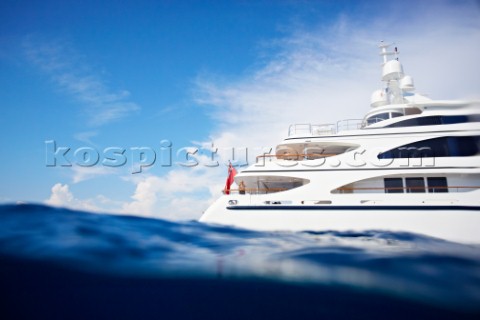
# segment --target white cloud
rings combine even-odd
[[[125,117],[135,111],[139,110],[139,106],[136,103],[129,101],[130,92],[123,90],[114,93],[82,58],[69,44],[64,41],[60,41],[44,40],[33,36],[25,38],[23,45],[27,59],[37,66],[52,78],[52,80],[63,90],[85,105],[85,111],[89,119],[89,124],[95,126],[99,126]]]
[[[220,194],[223,187],[219,182],[224,173],[223,167],[208,168],[204,167],[197,167],[193,168],[188,168],[176,169],[169,171],[166,175],[161,177],[151,175],[139,180],[135,178],[136,189],[132,197],[132,201],[124,204],[121,210],[125,213],[175,220],[189,220],[199,218],[202,213]]]
[[[199,218],[202,213],[218,196],[223,188],[223,184],[211,181],[221,181],[226,171],[225,167],[208,168],[197,167],[171,170],[166,176],[140,175],[125,177],[124,180],[134,183],[136,187],[130,201],[117,201],[100,194],[92,198],[80,199],[73,194],[68,184],[57,183],[52,187],[50,196],[44,203],[53,206],[64,207],[72,209],[103,213],[124,214],[166,219],[171,220],[193,220]]]
[[[50,197],[44,202],[47,204],[52,206],[65,207],[73,209],[82,210],[95,211],[99,211],[99,208],[94,205],[91,201],[82,201],[74,197],[70,190],[67,184],[56,183],[52,188]]]
[[[80,132],[76,134],[75,134],[74,138],[79,141],[95,146],[95,144],[91,139],[99,134],[98,133],[97,131],[86,131],[84,132]]]
[[[73,166],[72,169],[73,174],[72,181],[73,183],[77,183],[88,180],[93,179],[100,176],[111,175],[117,173],[117,169],[112,167],[107,167],[99,165],[95,165],[97,166],[85,167],[77,166]]]
[[[94,198],[80,199],[74,196],[68,184],[57,183],[52,187],[50,197],[43,202],[48,205],[59,207],[63,207],[76,210],[85,210],[90,212],[119,214],[122,213],[121,207],[122,209],[123,202],[112,200],[101,194],[96,195]]]

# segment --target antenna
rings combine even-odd
[[[383,56],[383,63],[385,64],[388,60],[387,56],[388,57],[389,56],[395,55],[398,61],[398,54],[397,47],[395,47],[395,51],[391,52],[388,52],[387,49],[389,47],[392,45],[393,45],[393,43],[387,44],[386,42],[385,44],[383,40],[380,43],[379,47],[381,50],[380,55]]]

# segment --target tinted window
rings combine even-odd
[[[416,177],[412,178],[406,178],[405,181],[406,185],[406,189],[408,193],[424,193],[425,191],[425,186],[423,177]]]
[[[429,192],[433,192],[437,193],[442,192],[448,192],[447,178],[443,177],[429,177],[427,179],[428,187]]]
[[[474,119],[469,119],[469,117],[465,116],[442,116],[442,124],[449,124],[462,123],[469,122],[469,121],[473,122],[475,121],[470,121]]]
[[[455,116],[429,116],[410,119],[405,120],[386,126],[387,127],[399,127],[420,126],[433,125],[450,124],[472,122],[478,121],[478,117],[472,116],[467,116],[457,115]]]
[[[471,136],[469,137],[444,137],[425,140],[405,145],[385,152],[378,155],[378,159],[405,158],[441,157],[472,156],[478,154],[480,150],[480,136]]]
[[[384,181],[385,193],[403,193],[403,183],[402,178],[385,178]]]

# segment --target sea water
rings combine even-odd
[[[191,222],[176,223],[162,220],[129,216],[107,215],[61,209],[38,205],[2,205],[0,209],[0,319],[251,319],[321,319],[480,319],[480,246],[455,243],[415,234],[382,231],[350,232],[258,232]]]

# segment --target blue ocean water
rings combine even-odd
[[[459,244],[413,234],[376,231],[362,232],[258,232],[206,225],[197,222],[175,223],[156,219],[96,214],[37,205],[0,205],[0,319],[78,319],[95,318],[132,319],[244,319],[248,318],[287,319],[297,318],[358,319],[480,319],[480,246]]]

